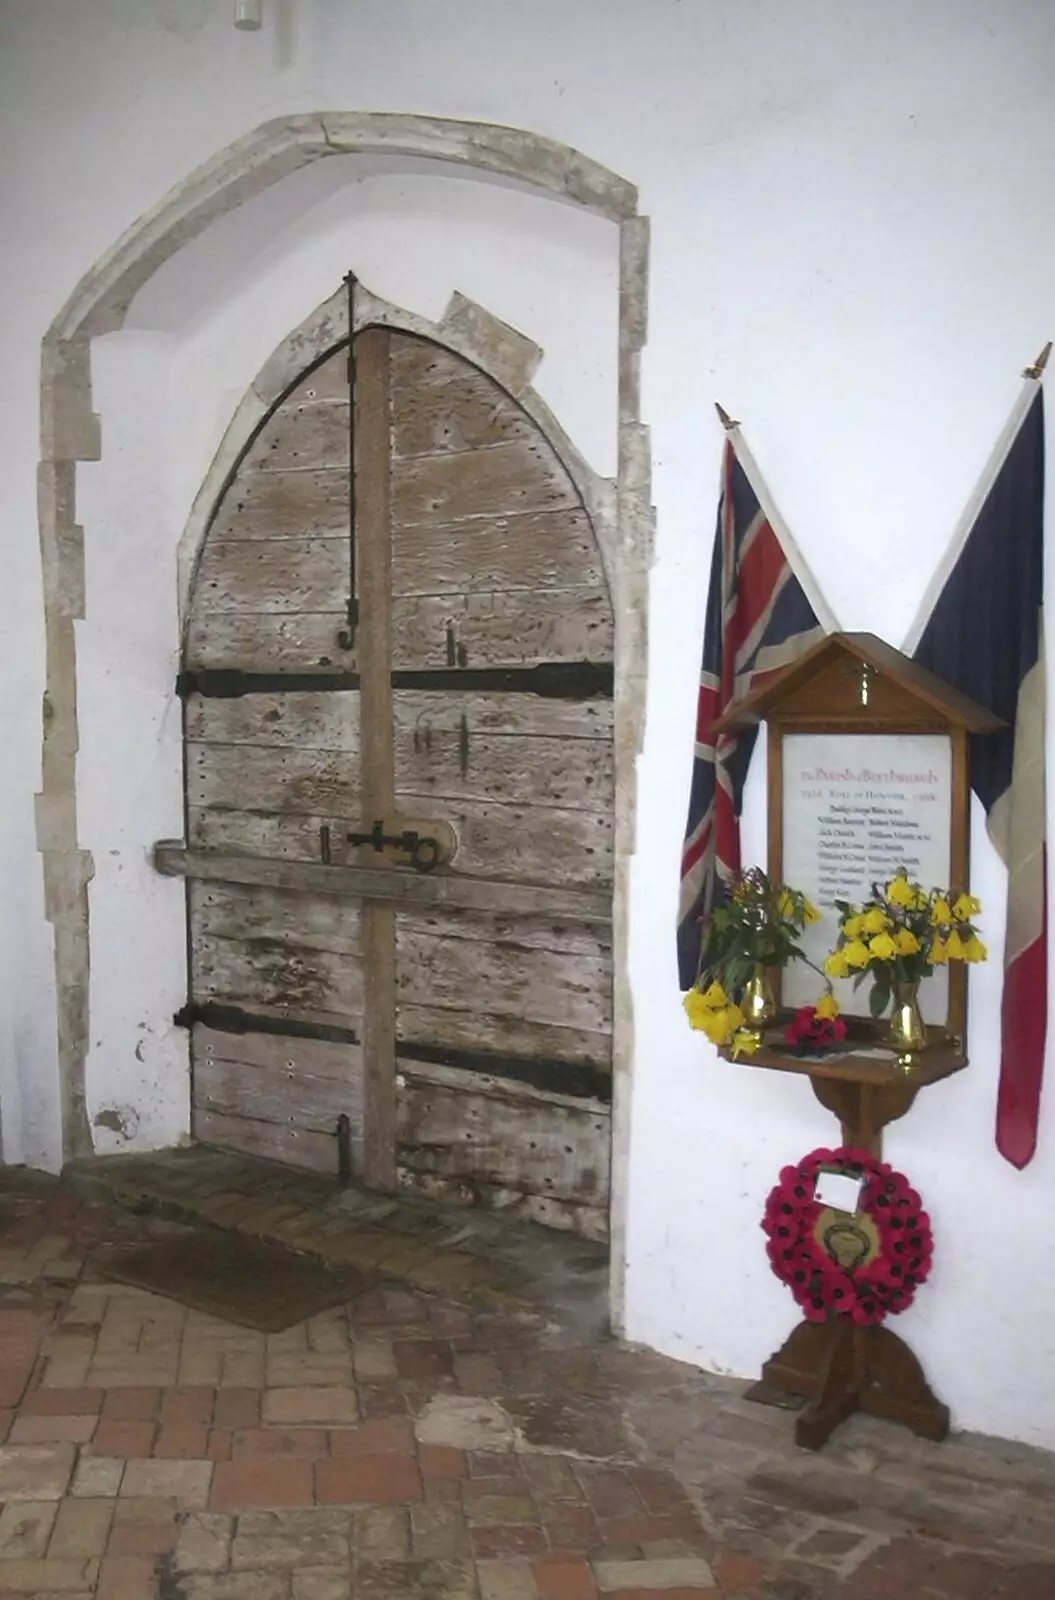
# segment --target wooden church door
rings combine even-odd
[[[192,588],[180,689],[184,699],[189,963],[193,1130],[198,1139],[336,1175],[343,1163],[375,1187],[404,1186],[603,1237],[607,1223],[611,1065],[611,892],[613,836],[612,613],[594,530],[574,481],[533,419],[485,373],[437,343],[381,327],[365,329],[302,376],[261,425],[215,506]]]

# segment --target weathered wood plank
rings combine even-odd
[[[435,518],[419,524],[395,523],[393,530],[393,595],[474,594],[483,591],[583,587],[604,590],[604,573],[599,551],[587,514],[578,508],[515,512],[509,509],[459,520]]]
[[[442,801],[442,814],[458,835],[458,848],[452,866],[460,875],[490,877],[499,874],[507,881],[564,886],[598,887],[611,884],[614,864],[614,827],[611,813],[537,805],[513,805],[478,799],[450,797]],[[397,805],[404,812],[426,817],[433,802],[429,796],[398,790]]]
[[[346,471],[350,457],[350,407],[346,396],[343,401],[290,401],[278,408],[267,421],[243,457],[240,471],[298,471],[341,468]]]
[[[537,430],[535,436],[450,455],[439,454],[396,459],[392,465],[392,502],[394,522],[403,531],[416,524],[458,521],[463,518],[504,517],[515,513],[536,512],[581,506],[580,497],[564,466]]]
[[[393,663],[396,668],[437,667],[455,664],[470,666],[521,665],[552,661],[611,661],[614,649],[614,626],[608,595],[601,587],[569,587],[404,596],[393,601]]]
[[[414,907],[465,907],[480,911],[609,924],[611,919],[611,889],[571,889],[553,885],[535,885],[498,878],[489,881],[440,872],[428,876],[362,867],[324,866],[318,860],[318,819],[249,818],[248,814],[196,811],[190,815],[190,835],[223,840],[225,826],[233,834],[259,826],[256,838],[268,848],[240,854],[233,850],[188,848],[178,842],[163,841],[154,847],[155,868],[163,874],[215,882],[255,884],[302,893],[341,897],[357,895]]]
[[[203,547],[195,593],[194,612],[266,612],[281,613],[328,610],[343,606],[348,588],[348,544],[346,535],[340,538],[291,539],[218,542],[210,538]]]
[[[249,1010],[275,1007],[283,1015],[359,1028],[364,1003],[362,958],[293,944],[285,939],[256,938],[220,938],[192,928],[191,951],[191,991],[195,1002],[215,1000],[237,1004]]]
[[[508,1014],[497,1015],[485,1010],[455,1010],[428,1004],[416,1005],[401,1001],[397,1009],[396,1027],[398,1039],[404,1043],[458,1051],[485,1051],[499,1057],[505,1054],[512,1058],[568,1062],[610,1073],[612,1048],[611,1032],[593,1032],[532,1021]],[[496,1065],[495,1076],[502,1076]]]
[[[397,1067],[401,1077],[423,1087],[437,1084],[452,1091],[467,1091],[529,1107],[536,1103],[564,1106],[576,1112],[591,1111],[604,1118],[610,1115],[608,1103],[597,1100],[586,1101],[579,1095],[565,1095],[524,1082],[440,1063],[426,1062],[409,1053],[397,1053]]]
[[[257,1156],[309,1170],[321,1175],[336,1177],[338,1172],[338,1154],[336,1137],[282,1124],[263,1122],[244,1117],[232,1117],[201,1109],[194,1109],[191,1129],[195,1139],[204,1144]]]
[[[537,1102],[519,1103],[473,1092],[452,1090],[433,1083],[424,1086],[401,1074],[403,1081],[397,1092],[398,1162],[405,1168],[586,1204],[604,1202],[608,1192],[610,1119],[602,1113]]]
[[[479,731],[466,714],[463,725],[449,730],[420,727],[402,732],[396,747],[396,780],[399,793],[427,796],[443,810],[446,799],[467,799],[546,806],[553,805],[576,811],[610,814],[614,795],[613,748],[610,738],[595,739],[491,734]]]
[[[458,848],[452,867],[460,878],[494,879],[498,873],[503,884],[539,887],[529,898],[540,911],[547,907],[546,888],[611,889],[614,856],[612,819],[600,813],[542,807],[511,806],[482,801],[452,800],[443,803],[444,817],[457,832]],[[193,803],[188,811],[189,841],[192,848],[234,855],[282,858],[290,862],[311,863],[320,861],[319,830],[323,823],[346,819],[352,828],[358,825],[358,815],[333,809],[304,815],[206,807]],[[408,888],[374,896],[427,904],[436,904],[425,884],[452,880],[415,874],[405,876]],[[406,815],[428,816],[429,797],[398,795],[398,808]],[[500,910],[502,902],[486,896],[486,904]]]
[[[401,907],[398,924],[410,935],[450,940],[456,939],[491,944],[506,944],[513,948],[557,951],[569,957],[583,953],[610,962],[612,946],[611,926],[555,919],[545,915],[517,915],[507,909],[496,914],[469,909],[421,908]]]
[[[206,550],[211,543],[288,539],[302,540],[311,536],[341,536],[347,541],[349,524],[349,475],[347,465],[310,471],[256,472],[241,469],[220,500],[207,537]]]
[[[441,668],[460,661],[470,667],[533,665],[540,661],[611,661],[613,652],[613,621],[607,595],[599,589],[583,587],[535,591],[526,588],[502,593],[420,595],[397,598],[392,605],[393,666],[404,669]],[[189,621],[185,655],[186,667],[238,668],[247,671],[307,671],[337,667],[350,671],[357,666],[356,654],[339,649],[336,637],[346,624],[343,601],[334,596],[330,609],[291,615],[277,612],[242,613],[211,611],[197,603]]]
[[[442,390],[461,374],[480,372],[464,358],[447,347],[416,335],[398,332],[393,334],[390,347],[393,396],[411,393],[422,387]],[[494,386],[499,395],[504,392]]]
[[[291,749],[340,751],[355,755],[359,749],[359,692],[342,690],[333,692],[301,691],[247,695],[231,699],[209,698],[194,693],[187,699],[185,713],[185,736],[193,744],[244,744]]]
[[[186,747],[186,778],[188,805],[193,809],[206,808],[229,811],[249,809],[256,813],[274,812],[335,818],[357,818],[360,800],[358,755],[346,750],[268,748],[256,745],[188,743]],[[313,854],[318,855],[318,830]]]
[[[247,671],[297,671],[356,670],[356,654],[338,648],[337,635],[347,624],[343,601],[338,609],[335,596],[332,610],[288,615],[277,613],[238,614],[210,611],[196,604],[188,622],[184,656],[186,668],[236,669]]]
[[[559,1231],[571,1233],[594,1243],[606,1243],[608,1239],[608,1220],[607,1205],[583,1205],[549,1196],[517,1193],[513,1190],[483,1183],[416,1171],[401,1166],[396,1169],[400,1188],[431,1199],[468,1208],[481,1207],[496,1211],[513,1220],[541,1225]]]
[[[465,1025],[471,1028],[471,1018],[479,1012],[562,1028],[604,1033],[611,1030],[611,964],[608,952],[570,952],[541,948],[526,948],[507,943],[448,938],[408,929],[400,918],[396,931],[396,990],[398,1003],[465,1012]]]
[[[428,381],[407,379],[398,356],[393,361],[392,447],[396,457],[471,450],[537,434],[536,426],[521,408],[488,377],[447,352],[440,352],[428,366]]]
[[[452,693],[443,691],[398,689],[393,696],[396,739],[418,736],[421,742],[438,733],[459,735],[463,717],[471,735],[516,735],[564,739],[604,740],[612,738],[614,727],[613,702],[607,698],[571,701],[501,691],[478,693]]]
[[[345,342],[311,371],[307,373],[285,399],[284,405],[315,401],[347,400],[349,395],[348,364],[348,350]]]
[[[247,1069],[264,1068],[287,1072],[300,1071],[317,1080],[332,1080],[336,1088],[351,1095],[354,1106],[361,1097],[361,1045],[253,1032],[234,1034],[196,1023],[191,1035],[196,1057],[242,1063]]]
[[[320,1077],[307,1071],[300,1060],[290,1056],[291,1067],[279,1062],[251,1063],[201,1050],[195,1052],[193,1108],[197,1111],[279,1125],[335,1138],[338,1119],[342,1114],[349,1117],[353,1157],[358,1154],[360,1167],[363,1150],[361,1061],[343,1081],[335,1076]],[[349,1047],[358,1056],[362,1053],[355,1047]]]
[[[190,913],[193,927],[204,937],[231,939],[261,939],[288,943],[296,947],[354,955],[361,954],[360,909],[355,899],[341,900],[259,886],[191,881],[188,887]]]

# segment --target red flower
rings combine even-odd
[[[785,1027],[785,1039],[792,1047],[809,1046],[821,1048],[840,1042],[846,1037],[846,1024],[841,1017],[828,1018],[818,1016],[812,1005],[807,1005],[797,1011],[792,1021]]]

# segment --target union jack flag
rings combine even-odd
[[[687,991],[698,977],[702,917],[721,900],[741,867],[739,825],[743,787],[758,731],[752,728],[714,734],[713,724],[733,702],[760,684],[764,675],[788,665],[835,625],[818,594],[809,599],[801,579],[809,580],[785,528],[782,540],[774,529],[775,510],[765,510],[743,463],[753,466],[742,442],[727,437],[724,449],[721,488],[709,587],[697,714],[695,754],[686,834],[682,854],[678,934],[680,988]],[[794,572],[788,553],[795,555],[800,574]]]

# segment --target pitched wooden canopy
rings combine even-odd
[[[1003,720],[871,633],[831,633],[788,666],[773,672],[754,690],[733,703],[713,726],[716,733],[752,725],[775,715],[805,719],[810,713],[831,715],[846,711],[859,717],[867,703],[883,721],[902,714],[914,722],[962,727],[970,734],[994,733],[1006,725]],[[867,685],[867,700],[862,699],[862,685]]]

